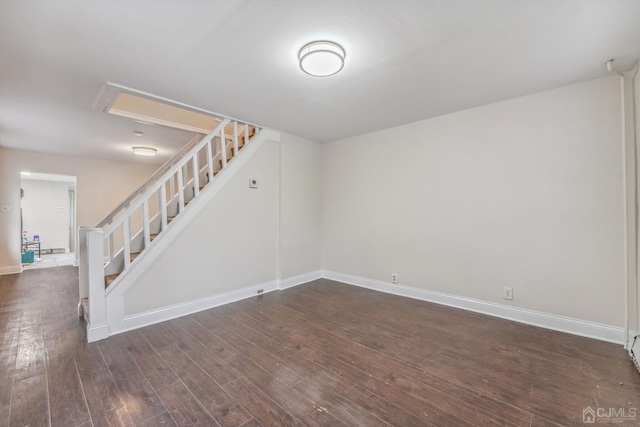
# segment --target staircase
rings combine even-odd
[[[211,132],[203,138],[196,137],[181,149],[179,153],[159,168],[156,173],[94,227],[80,227],[80,300],[77,314],[87,322],[87,335],[89,342],[109,337],[109,326],[107,322],[107,294],[119,285],[136,265],[147,256],[151,248],[163,240],[174,224],[179,222],[182,214],[188,210],[191,204],[214,187],[219,175],[229,167],[265,131],[253,125],[226,118]]]

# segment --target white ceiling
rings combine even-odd
[[[622,68],[640,56],[640,0],[293,0],[271,1],[163,0],[96,1],[76,0],[1,0],[0,5],[0,146],[117,159],[161,162],[194,136],[186,132],[142,125],[90,109],[104,83],[109,81],[318,141],[329,141],[607,75],[604,62],[611,57]],[[338,41],[348,53],[344,70],[329,78],[313,78],[300,71],[295,57],[304,44],[317,38]],[[132,158],[131,145],[158,146],[160,155],[154,160]],[[141,139],[131,134],[136,129],[146,132]]]

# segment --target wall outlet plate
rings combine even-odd
[[[392,280],[391,278],[392,283],[397,284],[398,282],[398,277],[397,273],[392,273]]]
[[[258,183],[257,179],[250,179],[249,184],[249,188],[253,189],[257,189],[258,187]]]
[[[509,287],[504,287],[503,290],[503,299],[508,300],[513,300],[513,288]]]

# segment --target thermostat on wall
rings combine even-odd
[[[258,187],[258,183],[256,179],[250,179],[249,186],[249,188],[253,189],[257,189]]]

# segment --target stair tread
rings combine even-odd
[[[118,274],[112,274],[110,275],[106,275],[105,278],[105,288],[106,288],[120,275]]]
[[[137,253],[131,253],[130,256],[130,260],[132,261],[137,258],[140,254],[140,252],[135,252]]]
[[[150,240],[152,241],[158,236],[157,232],[156,234],[150,234]]]
[[[90,309],[89,302],[88,298],[84,298],[81,300],[81,304],[83,313],[83,317],[86,323],[90,323]]]

